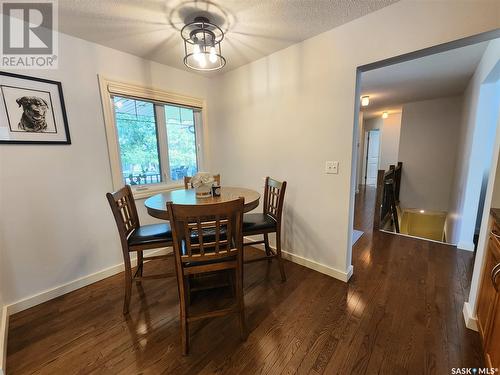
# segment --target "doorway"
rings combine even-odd
[[[494,72],[485,85],[481,86],[477,78],[493,55],[500,37],[447,50],[412,59],[370,69],[359,74],[360,104],[358,108],[361,139],[365,146],[361,147],[363,166],[361,184],[376,186],[379,191],[373,204],[380,209],[374,219],[377,229],[447,243],[464,250],[474,251],[474,237],[479,231],[484,198],[491,167],[496,128],[493,118],[498,107],[499,95]],[[452,75],[447,74],[450,66],[454,67]]]
[[[479,51],[479,57],[475,61],[471,54],[462,53],[450,63],[438,64],[434,61],[413,72],[435,72],[441,66],[446,66],[447,72],[459,70],[450,68],[467,57],[474,71],[465,76],[465,84],[459,89],[435,95],[437,91],[446,87],[441,80],[446,74],[437,74],[431,79],[418,79],[433,85],[433,97],[410,97],[418,87],[418,83],[407,82],[408,96],[399,95],[398,107],[409,102],[418,104],[403,107],[400,128],[402,132],[398,145],[397,163],[402,162],[402,175],[407,174],[396,189],[391,189],[397,207],[405,199],[409,208],[419,208],[417,214],[430,213],[408,199],[426,197],[422,192],[421,186],[431,186],[433,191],[443,186],[443,173],[451,169],[439,167],[440,174],[430,183],[424,183],[421,175],[414,171],[416,166],[424,165],[426,170],[432,171],[435,166],[451,160],[454,164],[453,173],[449,179],[452,193],[434,202],[448,202],[445,239],[454,243],[461,242],[452,239],[466,234],[467,242],[471,242],[474,232],[479,232],[476,252],[472,253],[474,246],[450,246],[428,240],[424,242],[411,236],[399,237],[395,242],[390,238],[394,236],[373,226],[373,233],[367,232],[364,241],[351,248],[347,258],[354,258],[362,254],[367,263],[371,263],[373,253],[412,246],[423,249],[412,254],[415,262],[422,261],[421,255],[428,249],[427,255],[438,256],[448,251],[454,257],[432,267],[432,277],[455,273],[450,267],[455,265],[457,257],[466,257],[473,262],[473,275],[459,271],[464,282],[470,282],[468,301],[463,303],[463,314],[467,328],[477,329],[477,302],[486,249],[488,245],[490,219],[489,215],[490,207],[500,207],[500,64],[497,59],[500,48],[500,29],[358,67],[357,71],[356,102],[353,139],[365,140],[364,121],[368,116],[366,111],[362,111],[361,96],[371,95],[370,102],[384,108],[372,110],[374,116],[391,119],[391,102],[380,103],[382,95],[363,92],[363,86],[366,82],[366,73],[385,67],[391,67],[404,62],[415,62],[419,59],[457,50],[461,48],[476,45],[476,49],[481,49],[480,44],[486,42],[483,51]],[[428,139],[423,146],[419,139],[426,130],[424,126],[430,123],[424,115],[434,120],[445,111],[444,100],[433,111],[430,105],[421,110],[422,103],[447,97],[457,97],[460,119],[453,121],[460,136],[455,138],[459,145],[453,157],[450,152],[438,154],[439,148],[430,146],[442,135],[438,132],[444,121],[439,121],[431,126],[433,137]],[[381,211],[378,194],[364,195],[357,193],[352,178],[351,203],[354,228],[361,226],[374,211],[361,211],[362,203]],[[382,185],[396,172],[391,161],[388,170],[382,154],[380,175]],[[408,129],[403,128],[410,118],[419,115],[418,121],[412,121],[414,130],[408,137]],[[388,86],[398,75],[386,75],[380,86]],[[412,159],[405,161],[408,156],[408,144],[415,146]],[[448,137],[441,144],[442,149],[451,144]],[[383,144],[387,138],[384,132],[382,139],[381,154],[385,153]],[[409,80],[412,76],[405,73],[398,76]],[[426,259],[421,269],[430,269]],[[354,164],[360,155],[353,151]],[[462,301],[456,307],[458,315]],[[363,266],[362,261],[353,267]],[[373,220],[382,215],[372,215]],[[467,72],[463,64],[461,72]],[[398,215],[404,213],[396,210]],[[374,192],[378,189],[370,187]],[[395,265],[391,270],[399,268]],[[407,189],[400,192],[399,188]]]
[[[370,130],[365,132],[365,145],[366,145],[364,162],[365,161],[364,175],[365,185],[375,186],[377,182],[377,176],[379,165],[380,143],[380,132],[377,128],[377,130]]]

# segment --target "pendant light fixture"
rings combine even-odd
[[[226,60],[222,54],[221,47],[221,43],[224,38],[224,33],[220,27],[210,22],[208,18],[199,16],[195,18],[193,22],[186,24],[181,31],[181,35],[184,41],[185,56],[184,57],[184,63],[188,68],[200,71],[214,71],[220,69],[225,66]]]

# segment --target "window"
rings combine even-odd
[[[114,113],[119,145],[122,175],[124,184],[137,185],[143,185],[182,180],[186,176],[191,176],[198,171],[195,117],[196,109],[168,104],[156,104],[147,101],[117,96],[113,96]],[[158,124],[158,119],[165,119],[164,124]],[[166,150],[165,155],[160,152],[164,149]]]
[[[147,191],[152,193],[167,188],[171,185],[179,185],[185,176],[192,176],[199,170],[202,159],[201,154],[202,101],[135,86],[116,83],[100,78],[101,90],[110,100],[103,103],[114,186],[115,190],[126,184],[132,185],[135,196],[147,196]]]
[[[120,97],[113,97],[113,101],[115,113],[115,119],[118,137],[121,165],[124,184],[139,185],[157,183],[162,182],[162,172],[160,166],[160,158],[158,144],[158,134],[153,103]]]
[[[165,105],[167,136],[169,165],[170,171],[170,176],[172,180],[176,180],[183,179],[184,176],[191,176],[198,172],[196,145],[195,112],[192,108],[186,108],[170,105]]]

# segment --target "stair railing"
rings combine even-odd
[[[374,214],[374,230],[378,230],[384,228],[388,221],[391,220],[397,234],[400,233],[399,222],[397,207],[399,204],[399,200],[401,180],[402,170],[402,162],[398,162],[397,166],[391,165],[387,171],[383,170],[378,170],[377,181],[377,190]]]

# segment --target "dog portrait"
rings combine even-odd
[[[47,80],[42,78],[25,76],[12,73],[0,72],[0,143],[35,144],[71,144],[67,116],[63,97],[62,84],[56,81]]]
[[[30,132],[43,132],[47,130],[46,116],[48,108],[48,103],[43,99],[39,97],[35,96],[24,96],[17,99],[16,101],[20,108],[22,107],[23,112],[20,120],[18,124],[18,128],[25,131]]]

